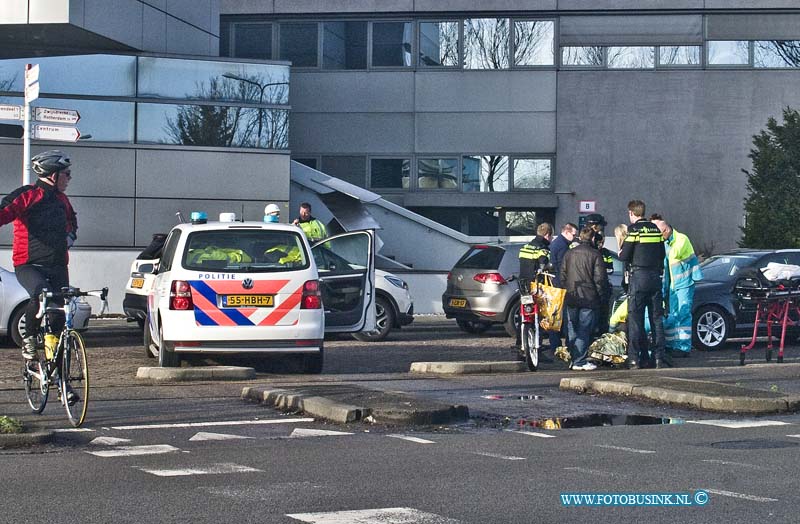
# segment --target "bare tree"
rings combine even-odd
[[[502,18],[500,19],[466,19],[464,27],[464,57],[465,67],[469,69],[503,69],[509,67],[509,48],[510,24],[509,19]]]
[[[571,46],[562,48],[562,64],[568,65],[602,66],[604,62],[604,48],[600,46],[585,46],[581,47]]]
[[[552,21],[519,21],[514,23],[514,64],[519,65],[546,65],[553,64],[554,54],[554,39],[553,35],[554,25]]]

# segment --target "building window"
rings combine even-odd
[[[658,62],[660,66],[699,66],[701,62],[701,46],[661,46],[658,48],[659,54]]]
[[[485,18],[483,19],[468,19],[464,21],[464,68],[469,69],[507,69],[509,65],[509,19],[501,19]]]
[[[536,235],[537,221],[537,215],[535,211],[529,211],[525,210],[519,211],[513,211],[509,210],[504,212],[505,231],[505,235],[512,236],[529,236]]]
[[[754,41],[754,66],[757,68],[777,68],[800,67],[800,41]]]
[[[747,65],[750,63],[749,56],[749,41],[708,41],[708,65]]]
[[[257,59],[268,60],[272,59],[272,23],[236,23],[232,25],[233,52],[232,56],[239,58]]]
[[[367,22],[359,21],[351,21],[349,22],[325,22],[323,34],[323,68],[336,70],[347,69],[367,69]]]
[[[420,22],[419,27],[419,59],[420,65],[429,66],[458,67],[459,63],[458,53],[459,33],[459,23],[454,21],[444,22]]]
[[[505,192],[509,190],[509,176],[508,157],[504,156],[483,155],[481,156],[463,156],[462,179],[463,192]]]
[[[419,159],[417,165],[417,185],[420,190],[451,189],[458,189],[458,158],[437,158],[435,159]]]
[[[552,161],[548,159],[514,158],[513,163],[513,186],[515,190],[547,190],[552,188]]]
[[[403,67],[412,65],[412,44],[413,24],[409,22],[373,22],[372,27],[372,66]]]
[[[411,163],[409,159],[377,158],[373,158],[370,162],[370,187],[378,189],[408,189],[410,184],[410,171]]]
[[[363,188],[366,187],[366,156],[323,156],[321,164],[322,166],[321,171],[329,175],[343,180],[347,182]]]
[[[563,66],[584,67],[602,67],[604,64],[604,48],[599,46],[584,46],[580,47],[574,46],[561,47],[561,60]]]
[[[311,168],[316,170],[318,163],[317,159],[312,157],[307,158],[305,157],[292,157],[292,160]]]
[[[554,21],[514,21],[514,64],[518,66],[542,66],[554,64]]]
[[[318,23],[281,23],[279,27],[280,45],[280,60],[291,61],[293,67],[316,67],[318,64]]]
[[[607,47],[607,63],[609,69],[653,69],[655,61],[655,53],[653,47],[644,47],[637,46],[633,47]]]

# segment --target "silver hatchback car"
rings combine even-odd
[[[494,324],[502,324],[509,336],[515,336],[519,318],[519,298],[518,287],[514,281],[519,276],[519,251],[525,243],[513,243],[472,245],[458,261],[447,276],[447,288],[442,296],[442,307],[447,318],[455,318],[460,328],[467,333],[481,333],[487,330]]]

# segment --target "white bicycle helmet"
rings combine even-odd
[[[40,177],[46,177],[56,172],[61,171],[71,166],[71,161],[67,154],[58,150],[50,150],[38,154],[31,159],[31,165],[34,172]]]
[[[272,213],[280,213],[280,209],[279,206],[273,203],[274,204],[269,204],[265,206],[264,211],[264,215],[268,215]]]

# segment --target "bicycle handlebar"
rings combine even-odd
[[[70,299],[75,297],[90,296],[98,297],[103,303],[103,311],[107,306],[108,287],[97,290],[82,291],[78,288],[74,287],[62,287],[60,292],[51,291],[45,287],[39,295],[39,310],[37,311],[36,318],[42,318],[45,312],[47,299],[58,298]]]

